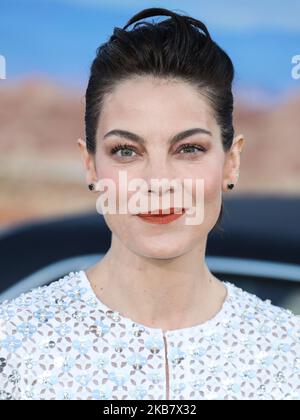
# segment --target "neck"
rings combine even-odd
[[[168,259],[147,258],[133,253],[119,241],[113,239],[111,247],[100,262],[86,271],[87,275],[96,294],[102,302],[125,317],[149,327],[169,330],[189,327],[195,325],[200,324],[212,318],[219,312],[226,297],[226,287],[211,274],[205,262],[205,243],[189,252],[176,258]]]

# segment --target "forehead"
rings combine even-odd
[[[204,128],[212,130],[216,129],[216,123],[211,106],[206,98],[192,85],[177,79],[169,80],[165,79],[151,77],[138,77],[121,82],[115,87],[114,91],[105,97],[98,126],[99,131],[104,132],[116,128],[124,128],[145,131],[157,128],[161,131],[165,129],[168,132],[182,128],[188,128],[199,124]]]

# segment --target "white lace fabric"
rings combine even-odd
[[[235,400],[251,400],[264,399],[271,400],[300,399],[300,319],[290,311],[274,305],[228,282],[224,282],[228,292],[227,297],[221,309],[215,317],[200,325],[164,332],[160,329],[141,325],[112,310],[97,298],[84,271],[80,270],[69,274],[48,286],[37,288],[11,301],[7,301],[0,305],[0,399],[23,399],[50,400],[54,399],[155,400]]]

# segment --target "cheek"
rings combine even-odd
[[[106,184],[112,186],[108,188],[105,186],[105,195],[102,197],[105,198],[105,206],[107,206],[108,202],[113,206],[111,212],[107,213],[103,215],[109,227],[113,230],[113,226],[119,230],[124,231],[127,225],[128,217],[132,217],[128,205],[130,197],[136,192],[127,190],[130,182],[133,177],[127,170],[114,167],[111,161],[106,161],[105,157],[101,163],[101,169],[97,172],[99,181],[101,179]],[[126,214],[122,213],[125,209]],[[116,209],[116,214],[114,213],[114,209]],[[98,195],[104,194],[103,192]]]
[[[198,197],[204,199],[206,205],[220,197],[221,192],[222,180],[222,168],[221,164],[217,165],[212,162],[210,165],[208,164],[200,168],[191,172],[190,176],[192,180],[192,189],[193,200],[195,203]],[[196,187],[197,183],[196,182],[197,180],[201,180],[198,185],[198,190]],[[201,192],[203,187],[203,194],[200,194],[199,191]],[[191,188],[189,188],[189,193],[191,190]],[[203,186],[201,189],[200,186]],[[203,182],[203,184],[200,183]]]
[[[222,181],[221,174],[215,171],[209,175],[209,174],[206,175],[204,179],[204,191],[205,205],[209,205],[212,201],[213,202],[219,198],[221,194],[221,183]]]
[[[111,179],[115,181],[118,179],[118,171],[113,165],[107,156],[103,153],[99,151],[99,153],[97,157],[96,168],[97,166],[97,173],[98,179],[104,179],[106,178]]]
[[[98,179],[105,183],[105,184],[113,187],[108,189],[110,199],[116,197],[117,203],[118,205],[118,199],[119,177],[119,169],[115,168],[111,161],[104,154],[100,156],[100,152],[99,154],[97,164],[97,175]],[[105,187],[106,192],[108,187]]]
[[[214,166],[212,170],[205,175],[204,188],[204,201],[205,205],[204,216],[208,232],[213,228],[219,216],[222,200],[222,165]]]
[[[222,163],[212,159],[211,161],[207,161],[201,168],[191,171],[190,177],[193,178],[193,187],[192,192],[193,198],[193,202],[198,204],[204,210],[204,217],[203,224],[201,228],[209,231],[215,223],[220,211],[222,196]],[[199,184],[201,187],[196,188],[196,179],[200,180],[204,184]]]

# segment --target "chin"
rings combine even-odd
[[[134,241],[134,248],[131,247],[132,251],[137,254],[141,256],[149,258],[164,259],[172,259],[180,256],[184,254],[186,250],[180,242],[174,244],[169,240],[167,244],[163,241],[148,240],[144,242],[140,241]]]

